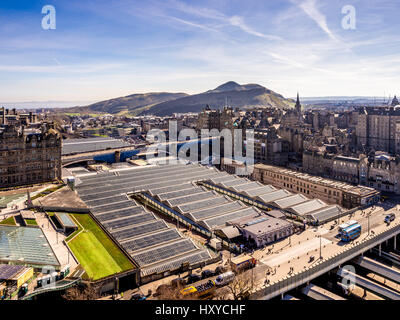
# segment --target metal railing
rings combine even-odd
[[[57,285],[57,284],[54,286],[46,287],[39,289],[36,290],[30,294],[27,295],[21,298],[21,300],[27,300],[31,299],[36,296],[42,294],[50,292],[59,291],[67,289],[79,283],[82,280],[79,278],[72,281],[68,281],[67,283],[61,285]]]
[[[400,225],[397,225],[390,229],[377,234],[372,238],[365,239],[361,243],[352,245],[326,259],[318,261],[314,266],[307,268],[300,272],[298,272],[291,276],[285,277],[281,280],[277,282],[272,282],[268,285],[265,285],[260,289],[252,294],[250,298],[253,299],[263,299],[267,300],[289,291],[329,271],[368,250],[400,233]]]

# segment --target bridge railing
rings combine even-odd
[[[288,276],[277,282],[272,282],[258,290],[251,295],[251,299],[269,299],[278,296],[278,295],[289,291],[311,280],[336,267],[372,248],[378,244],[392,237],[400,232],[400,225],[397,225],[390,229],[374,235],[374,237],[363,240],[362,242],[357,244],[355,243],[339,252],[326,259],[317,261],[312,267],[306,268],[302,271],[296,273],[291,276]]]
[[[22,300],[28,300],[34,297],[35,296],[49,292],[63,290],[71,287],[80,282],[82,280],[79,278],[69,282],[62,285],[47,287],[36,290],[30,294],[27,295],[22,298]]]

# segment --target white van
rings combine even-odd
[[[229,271],[229,272],[224,273],[218,276],[215,280],[216,285],[219,286],[223,286],[233,281],[235,277],[235,275],[233,272]]]

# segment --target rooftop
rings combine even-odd
[[[34,228],[13,226],[0,226],[0,261],[5,262],[23,263],[28,265],[37,266],[42,265],[61,266],[55,255],[42,230],[38,228]]]

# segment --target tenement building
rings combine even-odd
[[[15,109],[10,110],[3,107],[1,108],[0,109],[0,125],[10,124],[13,125],[27,125],[38,122],[38,118],[37,115],[32,112],[26,113],[20,113]]]
[[[23,126],[19,126],[7,124],[0,127],[0,187],[6,187],[19,186],[46,182],[61,179],[61,150],[62,142],[60,134],[54,129],[54,125],[49,123],[43,123],[40,129],[27,129]]]
[[[393,154],[400,154],[400,106],[395,107],[363,108],[359,110],[358,122],[356,127],[357,145],[358,149],[365,153],[371,151],[384,151]]]
[[[320,199],[330,204],[336,204],[346,208],[351,208],[376,203],[380,198],[380,192],[372,188],[364,186],[356,186],[346,183],[314,176],[280,167],[261,164],[254,165],[253,178],[263,183],[273,185],[274,187],[286,189],[293,192],[303,194],[308,197]]]

